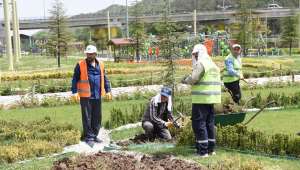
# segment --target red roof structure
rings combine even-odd
[[[108,45],[119,46],[126,46],[135,45],[136,43],[133,39],[129,38],[128,39],[126,38],[114,38],[116,39],[111,39],[108,43]]]

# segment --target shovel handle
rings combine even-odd
[[[257,116],[268,106],[272,104],[276,103],[276,101],[272,101],[266,104],[256,113],[245,123],[244,122],[245,127],[247,125]]]

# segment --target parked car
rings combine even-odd
[[[277,4],[268,4],[268,7],[266,8],[271,9],[279,9],[283,8],[283,7]]]

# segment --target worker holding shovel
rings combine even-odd
[[[197,44],[194,48],[192,54],[193,66],[193,70],[191,75],[183,79],[182,82],[183,83],[192,85],[192,126],[195,136],[196,140],[196,144],[197,154],[201,157],[208,157],[208,155],[214,155],[215,143],[216,143],[215,136],[215,119],[214,104],[221,103],[221,89],[220,70],[207,53],[207,50],[205,46],[201,44]]]
[[[228,55],[225,60],[225,69],[223,72],[223,79],[224,85],[228,90],[231,95],[234,102],[238,104],[240,104],[241,97],[242,97],[241,93],[240,84],[239,85],[240,81],[241,80],[245,81],[243,76],[242,69],[242,64],[240,54],[241,56],[241,46],[238,44],[233,44],[231,50],[231,54]]]
[[[74,73],[72,81],[72,89],[73,97],[76,101],[80,101],[82,116],[83,132],[82,139],[91,147],[93,147],[95,142],[100,143],[103,141],[97,137],[100,129],[101,123],[102,112],[101,107],[101,96],[106,96],[108,100],[112,100],[110,83],[108,79],[105,74],[104,65],[101,61],[96,58],[97,52],[96,47],[92,45],[88,45],[85,51],[86,58],[79,61],[74,69]]]

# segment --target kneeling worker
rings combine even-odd
[[[142,126],[145,131],[146,136],[150,139],[154,139],[154,138],[158,137],[165,140],[171,140],[171,135],[168,129],[170,127],[173,125],[173,121],[174,119],[172,113],[172,102],[171,98],[172,94],[172,90],[170,88],[164,87],[161,90],[160,94],[158,94],[152,98],[145,111],[144,115],[142,119]]]

